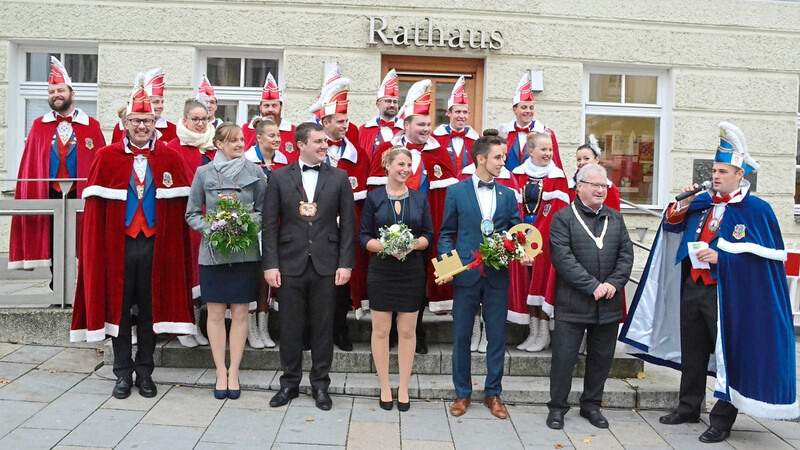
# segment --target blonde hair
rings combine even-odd
[[[214,139],[215,147],[217,142],[225,142],[230,139],[233,134],[237,131],[241,131],[241,127],[231,122],[224,122],[217,127],[215,132]]]
[[[411,159],[412,155],[410,151],[403,146],[395,145],[384,152],[381,157],[381,167],[387,172],[387,166],[392,164],[394,160],[398,155],[403,154],[407,156]]]
[[[526,139],[526,143],[529,149],[535,148],[535,142],[539,140],[544,139],[552,140],[552,136],[549,132],[545,131],[546,132],[532,132],[527,135]]]

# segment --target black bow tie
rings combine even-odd
[[[494,181],[487,182],[480,180],[478,182],[478,188],[480,188],[484,187],[490,189],[494,189],[495,183]]]
[[[320,164],[312,166],[306,165],[305,164],[302,168],[303,173],[304,172],[310,170],[320,171]]]

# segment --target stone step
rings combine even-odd
[[[604,406],[610,408],[668,409],[677,404],[679,380],[678,372],[655,370],[643,379],[608,379],[605,385]],[[507,375],[503,379],[503,401],[509,404],[545,404],[549,399],[549,378]],[[412,399],[434,402],[451,401],[455,398],[451,375],[414,374],[410,378],[409,395]],[[196,368],[159,368],[153,372],[153,379],[159,384],[194,386],[208,390],[209,397],[216,377],[214,369]],[[331,373],[330,393],[378,398],[380,389],[377,375],[369,373]],[[240,384],[244,390],[242,396],[246,398],[248,390],[275,391],[279,388],[280,370],[241,370],[240,375]],[[484,377],[476,374],[473,378],[473,402],[479,405],[483,398]],[[570,404],[577,405],[583,388],[583,378],[575,377],[569,398]],[[110,365],[105,365],[96,371],[96,375],[109,379],[115,379]],[[310,394],[311,387],[305,375],[300,386],[301,391]],[[392,386],[397,386],[397,374],[391,374],[390,379]],[[396,397],[396,387],[392,390]]]
[[[160,367],[187,368],[214,368],[210,347],[185,348],[175,339],[158,340],[154,356],[156,365]],[[513,346],[507,346],[505,356],[505,375],[547,377],[550,370],[551,353],[549,349],[542,352],[532,353],[518,350]],[[369,344],[361,342],[355,342],[353,351],[347,352],[334,348],[331,372],[346,373],[374,373],[375,369]],[[429,353],[424,355],[416,355],[412,372],[417,374],[446,375],[452,373],[452,346],[448,344],[428,344]],[[281,370],[279,348],[255,350],[246,345],[241,365],[241,369],[264,370]],[[643,361],[621,352],[623,344],[619,344],[611,370],[610,378],[635,378],[643,369]],[[473,374],[486,375],[486,354],[472,352],[472,366]],[[104,360],[106,364],[113,365],[113,350],[110,341],[105,346]],[[390,353],[390,372],[397,373],[397,352],[395,347]],[[574,374],[579,377],[584,376],[585,358],[580,355]],[[303,357],[303,370],[311,370],[311,358],[310,351],[305,351]]]

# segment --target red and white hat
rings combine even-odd
[[[396,73],[395,69],[391,69],[386,75],[383,80],[378,90],[377,95],[377,101],[384,97],[399,97],[398,77]]]
[[[150,96],[145,85],[146,75],[142,73],[138,73],[136,77],[133,89],[127,105],[126,116],[133,114],[146,114],[155,115],[151,104]]]
[[[331,84],[332,82],[341,78],[341,69],[338,65],[338,63],[333,62],[334,65],[329,72],[325,75],[322,88],[320,92],[317,95],[315,100],[319,100],[325,87]]]
[[[282,93],[278,87],[277,83],[274,78],[270,71],[267,75],[264,86],[262,90],[261,100],[277,100],[283,103]]]
[[[527,71],[523,76],[520,81],[515,94],[512,106],[516,106],[519,102],[535,102],[534,93],[532,89],[532,81],[531,72]]]
[[[72,81],[62,63],[55,57],[51,56],[50,58],[51,62],[51,69],[48,80],[48,84],[65,84],[72,87]]]
[[[448,100],[447,109],[449,110],[452,106],[457,105],[468,105],[468,97],[465,88],[465,77],[461,76],[456,82],[454,87]]]
[[[203,72],[201,82],[198,89],[198,98],[200,95],[204,95],[208,97],[215,97],[215,94],[213,86],[210,83],[205,73]]]
[[[152,68],[144,74],[144,87],[149,96],[159,96],[163,97],[165,84],[164,81],[164,74],[161,68]]]
[[[416,115],[430,116],[431,102],[431,80],[427,79],[423,79],[415,83],[410,87],[404,104],[398,112],[398,116],[402,119]]]
[[[348,98],[350,79],[341,77],[324,86],[319,99],[309,108],[309,112],[313,113],[320,121],[323,117],[338,113],[346,114],[348,107]]]

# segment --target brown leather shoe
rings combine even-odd
[[[470,398],[457,398],[450,408],[450,412],[452,416],[456,417],[461,416],[465,414],[466,410],[470,404]]]
[[[501,400],[498,396],[489,396],[485,398],[484,405],[491,410],[492,415],[501,419],[506,419],[508,415],[507,411]]]

